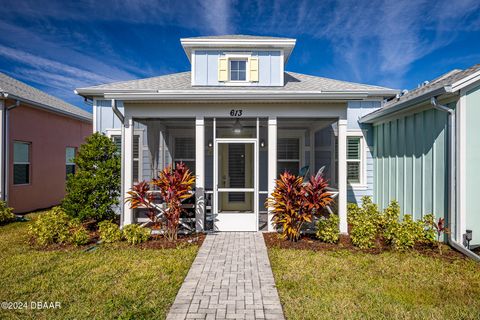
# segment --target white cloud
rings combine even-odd
[[[216,34],[229,34],[234,32],[233,23],[233,17],[231,16],[231,12],[233,1],[223,0],[207,0],[202,2],[202,16],[205,23],[209,30],[207,30]],[[201,30],[201,26],[197,26],[200,27]]]
[[[228,33],[234,30],[231,18],[231,9],[235,4],[237,0],[201,0],[197,1],[187,0],[168,0],[164,1],[152,0],[123,0],[97,1],[93,0],[81,1],[53,1],[41,2],[34,0],[21,0],[14,6],[6,6],[0,7],[0,12],[6,15],[13,15],[38,19],[54,18],[52,19],[86,22],[91,21],[115,21],[133,24],[141,24],[165,26],[170,25],[211,33]]]
[[[255,16],[255,10],[249,11],[254,21],[249,28],[252,32],[259,30],[263,33],[283,34],[288,36],[307,35],[314,38],[328,40],[333,48],[337,71],[357,81],[379,81],[397,86],[403,85],[404,77],[414,62],[449,44],[457,38],[460,32],[479,28],[480,2],[475,0],[460,0],[453,2],[448,0],[432,1],[381,0],[365,1],[350,0],[332,1],[298,1],[278,0],[272,5],[261,2],[262,12],[269,11],[270,15]]]
[[[3,56],[15,59],[5,48],[19,51],[24,67],[20,72],[41,81],[40,71],[45,72],[45,79],[60,87],[65,77],[79,84],[88,80],[90,84],[148,76],[154,72],[148,61],[136,59],[136,48],[119,53],[114,48],[112,41],[101,28],[95,30],[91,22],[120,22],[131,25],[175,26],[202,34],[227,34],[242,31],[242,33],[281,35],[294,37],[304,35],[316,41],[329,41],[329,51],[333,51],[332,63],[321,66],[321,71],[328,70],[337,77],[355,81],[375,83],[400,87],[405,84],[405,75],[416,61],[453,42],[464,31],[480,30],[480,2],[476,0],[437,1],[377,0],[368,1],[342,0],[311,1],[307,0],[248,1],[222,0],[187,1],[170,0],[164,1],[147,0],[75,1],[49,1],[21,0],[14,6],[0,6],[0,14],[11,22],[0,21],[0,41],[3,45]],[[17,24],[14,20],[26,19],[41,22],[45,29],[39,32]],[[76,22],[85,28],[85,33],[60,28],[54,22]],[[317,59],[317,52],[302,55],[304,59]],[[42,67],[43,63],[33,58],[43,58],[48,62]]]
[[[115,79],[107,76],[101,75],[82,69],[63,63],[33,55],[24,51],[15,49],[0,45],[0,55],[11,60],[19,62],[35,69],[38,69],[48,73],[62,75],[62,80],[71,79],[75,79],[75,83],[89,83],[96,82],[98,83],[115,81]]]

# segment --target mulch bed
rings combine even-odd
[[[162,236],[156,236],[158,237],[153,236],[152,239],[144,243],[137,245],[139,248],[150,249],[173,249],[190,245],[201,246],[206,236],[202,233],[196,233],[198,234],[182,235],[178,235],[177,240],[172,242],[168,240]]]
[[[197,233],[199,234],[178,235],[177,240],[172,242],[160,235],[151,237],[151,239],[144,243],[131,246],[143,249],[171,249],[180,248],[191,245],[201,246],[206,236],[202,233]],[[98,232],[90,232],[90,239],[88,244],[81,246],[76,246],[69,244],[52,244],[44,247],[36,245],[32,237],[28,240],[31,246],[38,251],[61,251],[84,250],[96,246],[99,239]],[[130,245],[124,241],[112,244],[113,245],[121,245],[130,246]],[[105,245],[109,245],[111,244],[98,244],[99,247]]]
[[[331,251],[346,250],[354,252],[361,252],[373,254],[379,254],[386,251],[395,251],[391,247],[385,244],[381,238],[377,239],[375,248],[366,249],[360,249],[352,245],[349,235],[341,235],[339,243],[335,244],[324,243],[320,241],[313,235],[303,235],[299,241],[293,242],[281,239],[280,235],[275,232],[263,233],[265,242],[268,248],[275,248],[301,250],[324,251]],[[437,247],[425,244],[418,244],[410,250],[427,256],[445,259],[451,261],[459,259],[467,259],[464,255],[452,249],[446,245],[442,245],[442,254],[440,255]]]

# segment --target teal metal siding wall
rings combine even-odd
[[[465,170],[466,178],[466,228],[472,230],[473,238],[471,244],[474,245],[480,244],[480,209],[478,197],[480,186],[480,128],[479,124],[480,116],[480,86],[467,92],[466,101],[466,166]]]
[[[381,208],[385,208],[391,200],[397,200],[401,206],[402,214],[411,214],[418,219],[429,213],[434,213],[437,218],[446,216],[447,202],[447,119],[446,113],[431,109],[403,116],[374,126],[374,200]]]

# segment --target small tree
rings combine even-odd
[[[132,209],[135,208],[144,208],[147,210],[146,215],[150,220],[152,224],[152,229],[156,230],[161,228],[161,219],[157,218],[158,211],[154,204],[154,194],[150,192],[150,185],[147,181],[143,181],[133,185],[131,190],[127,192],[130,195],[124,200],[128,203],[129,202]]]
[[[179,223],[180,215],[184,210],[181,203],[192,196],[191,192],[195,179],[191,172],[184,163],[178,163],[175,168],[171,165],[159,172],[158,178],[152,179],[151,184],[159,190],[163,200],[166,204],[167,208],[164,212],[165,226],[165,235],[168,240],[173,241],[177,239],[177,234]],[[150,190],[149,184],[145,182],[141,182],[133,187],[128,193],[130,195],[125,200],[130,203],[131,208],[147,208],[149,217],[154,225],[159,223],[155,215],[156,207],[151,196],[148,191]]]
[[[169,166],[159,173],[158,179],[153,179],[153,183],[159,188],[163,198],[167,205],[168,209],[166,213],[167,227],[166,237],[172,241],[177,239],[177,234],[180,216],[180,215],[184,210],[182,207],[182,202],[192,196],[191,192],[193,184],[195,183],[195,178],[184,163],[177,164],[174,170],[173,166]]]
[[[290,174],[286,171],[276,180],[276,184],[273,194],[266,200],[266,205],[272,207],[272,220],[276,228],[280,228],[282,233],[282,238],[292,241],[296,241],[300,239],[302,226],[306,223],[312,222],[314,216],[318,216],[325,207],[333,202],[331,195],[327,190],[328,184],[326,180],[321,176],[313,177],[305,184],[302,177]]]
[[[93,219],[97,221],[112,219],[116,216],[112,206],[117,205],[120,192],[120,170],[121,172],[120,159],[115,144],[107,137],[99,133],[95,133],[86,139],[86,143],[81,146],[74,160],[76,167],[76,171],[74,175],[70,175],[67,181],[67,194],[61,206],[69,216],[84,220]]]

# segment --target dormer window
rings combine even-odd
[[[234,86],[247,87],[251,86],[258,87],[281,87],[285,85],[284,76],[284,67],[295,45],[295,39],[274,37],[239,35],[226,35],[222,36],[213,36],[186,38],[181,39],[181,43],[191,63],[191,86]]]
[[[240,86],[248,85],[253,82],[258,82],[259,76],[258,69],[259,71],[259,65],[258,56],[253,56],[249,53],[228,53],[219,57],[218,70],[218,81],[224,83],[225,85]]]
[[[244,81],[248,80],[246,79],[247,61],[245,60],[236,60],[232,59],[231,61],[230,59],[230,81]]]

